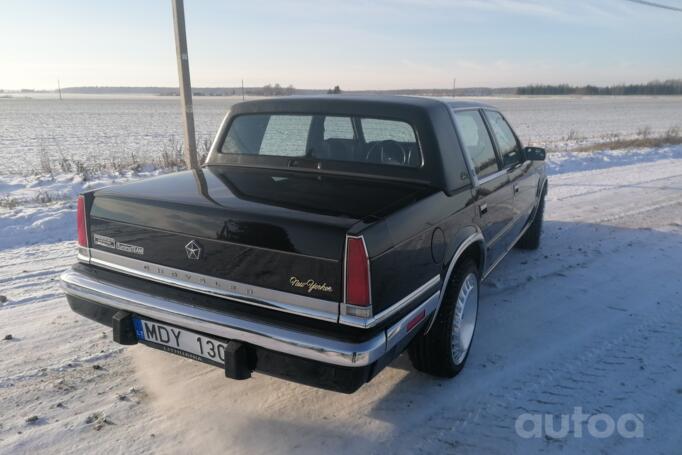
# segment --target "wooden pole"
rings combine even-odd
[[[172,0],[176,48],[179,82],[180,94],[183,110],[184,136],[184,158],[188,169],[195,169],[199,168],[196,147],[191,85],[188,58],[183,0]]]

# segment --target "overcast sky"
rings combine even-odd
[[[682,12],[657,8],[626,0],[392,0],[338,0],[245,0],[235,1],[185,0],[191,77],[194,86],[236,86],[243,77],[248,87],[277,82],[302,88],[327,88],[338,84],[344,89],[376,89],[450,87],[455,76],[459,87],[488,86],[512,86],[535,83],[607,84],[645,82],[653,79],[682,78]],[[3,0],[0,6],[0,89],[54,89],[59,78],[63,86],[178,86],[170,0]],[[682,0],[659,0],[664,4],[682,9]]]

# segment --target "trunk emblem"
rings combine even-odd
[[[187,256],[187,258],[193,260],[197,260],[201,258],[202,249],[198,242],[194,240],[185,245],[185,249]]]
[[[291,276],[289,281],[291,286],[297,288],[303,288],[307,289],[307,292],[310,293],[314,291],[333,292],[333,288],[325,283],[318,283],[312,279],[305,281],[299,280],[296,276]]]

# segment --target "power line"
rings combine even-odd
[[[625,0],[630,2],[637,3],[643,5],[669,10],[680,12],[682,12],[682,8],[663,4],[653,2],[644,0]]]

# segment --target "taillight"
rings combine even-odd
[[[346,304],[367,307],[370,305],[370,290],[369,267],[368,257],[364,242],[362,238],[348,237],[346,249]]]
[[[79,196],[77,202],[77,218],[78,240],[78,245],[87,248],[88,246],[88,240],[86,226],[85,205],[85,201],[84,196]]]

